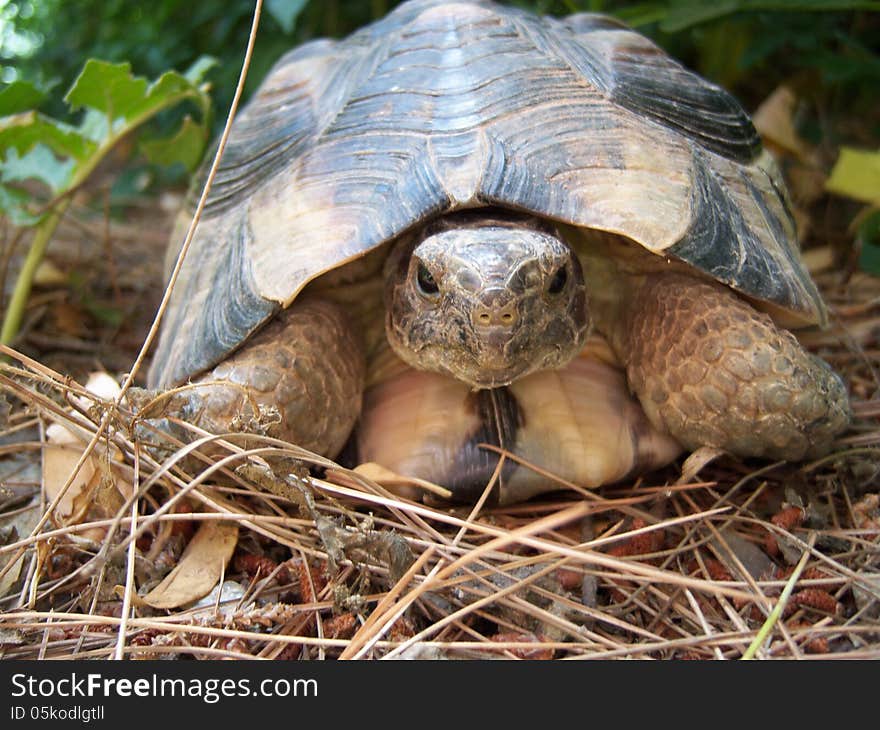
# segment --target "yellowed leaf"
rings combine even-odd
[[[826,189],[830,192],[874,205],[880,207],[880,150],[876,151],[859,150],[846,147],[842,147],[838,158],[826,183]]]
[[[186,548],[180,561],[158,586],[141,598],[141,601],[155,608],[169,609],[178,607],[199,599],[206,595],[218,584],[226,566],[237,544],[239,530],[238,523],[211,521],[202,524]]]
[[[66,283],[68,278],[66,274],[48,259],[44,259],[38,266],[34,276],[34,284],[40,286],[46,286],[61,285]]]

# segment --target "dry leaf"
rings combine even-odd
[[[764,140],[799,158],[803,159],[807,155],[808,146],[801,138],[794,125],[793,119],[797,98],[791,89],[783,85],[776,88],[762,103],[755,112],[752,118],[755,127]]]
[[[113,467],[113,461],[121,461],[121,454],[108,452],[106,444],[98,444],[74,476],[74,471],[89,440],[89,435],[76,430],[72,424],[56,422],[48,425],[42,461],[42,480],[47,499],[52,501],[60,494],[73,474],[72,481],[57,505],[53,515],[54,522],[60,526],[80,523],[88,520],[106,518],[115,514],[131,490]],[[105,399],[114,398],[120,388],[109,375],[98,373],[91,376],[86,386],[88,390]],[[100,540],[104,537],[104,528],[95,528],[81,533],[87,539]],[[82,399],[85,406],[91,405],[87,399]]]
[[[809,272],[814,275],[821,272],[829,270],[834,266],[835,262],[834,249],[830,246],[821,246],[812,248],[802,252],[802,258]]]
[[[37,286],[44,286],[63,285],[67,283],[68,277],[59,267],[49,260],[45,258],[38,266],[35,273],[33,282]]]
[[[764,550],[741,536],[731,529],[723,530],[722,538],[716,538],[711,541],[716,547],[719,555],[726,557],[727,551],[722,543],[722,540],[733,553],[750,575],[756,579],[760,579],[770,574],[776,565],[769,557]]]
[[[233,553],[238,539],[239,527],[237,522],[219,522],[211,521],[202,524],[185,550],[178,565],[165,577],[162,582],[146,595],[142,597],[141,601],[155,608],[166,609],[176,608],[204,597],[218,584],[227,564]]]
[[[13,516],[0,519],[0,530],[6,538],[5,543],[15,542],[31,534],[39,519],[40,513],[38,501],[34,501],[30,506],[22,510]],[[24,559],[28,556],[28,552],[24,552],[0,579],[0,597],[6,596],[17,584]],[[15,553],[0,556],[0,569],[5,569],[9,558],[14,557]]]
[[[680,478],[675,483],[681,485],[686,484],[694,480],[701,470],[711,462],[721,456],[725,455],[725,451],[719,448],[703,446],[699,448],[689,455],[683,464]]]

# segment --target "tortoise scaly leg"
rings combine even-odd
[[[847,392],[841,379],[825,362],[805,351],[791,333],[776,326],[768,315],[759,312],[725,286],[677,273],[649,274],[619,321],[620,328],[612,338],[627,371],[629,383],[653,424],[673,436],[688,449],[714,445],[742,457],[755,456],[791,460],[820,455],[829,450],[834,436],[848,425],[851,415]]]
[[[199,386],[182,391],[179,410],[183,419],[213,433],[236,431],[261,431],[322,455],[335,457],[344,445],[360,413],[366,361],[360,339],[342,309],[334,303],[319,299],[306,299],[281,312],[241,348],[195,381]],[[254,404],[263,413],[254,413]]]

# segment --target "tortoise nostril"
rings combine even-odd
[[[483,327],[495,327],[499,326],[508,328],[514,325],[518,321],[518,316],[514,303],[509,303],[503,306],[493,305],[481,305],[475,308],[473,316],[473,321],[476,326]]]

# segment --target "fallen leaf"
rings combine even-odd
[[[710,463],[727,452],[718,448],[705,446],[699,448],[689,455],[682,466],[681,475],[675,484],[683,485],[693,481],[701,470]]]
[[[802,259],[810,273],[814,275],[820,272],[829,270],[834,266],[835,262],[834,249],[830,246],[821,246],[812,248],[801,253]]]
[[[727,551],[725,547],[730,549],[750,575],[756,579],[760,579],[770,574],[776,565],[761,548],[740,536],[733,530],[728,529],[722,532],[721,537],[713,539],[711,543],[715,545],[719,555],[726,556]]]
[[[98,444],[76,473],[74,471],[89,440],[89,435],[80,431],[70,422],[54,422],[47,429],[42,461],[42,480],[47,499],[53,502],[70,479],[70,484],[61,497],[53,513],[53,521],[60,526],[81,523],[88,520],[107,518],[115,514],[132,488],[114,468],[114,462],[122,459],[121,455],[114,451],[109,454],[107,444]],[[108,374],[92,374],[85,388],[104,399],[114,398],[120,388]],[[101,540],[105,533],[104,528],[94,528],[80,534],[88,539]],[[80,398],[81,404],[87,408],[92,403],[86,398]]]
[[[239,527],[237,522],[219,522],[211,521],[202,524],[186,548],[179,562],[158,586],[142,597],[141,601],[155,608],[164,609],[176,608],[204,597],[218,584],[233,553],[238,540]]]
[[[10,543],[15,542],[27,536],[32,532],[40,517],[39,503],[35,499],[33,503],[13,516],[0,519],[0,530],[7,539],[3,542]],[[4,597],[14,589],[17,584],[24,559],[29,555],[25,552],[17,558],[13,564],[0,579],[0,597]],[[15,553],[0,556],[0,569],[5,569],[10,558],[14,557]]]
[[[34,285],[41,286],[50,286],[61,285],[67,283],[68,279],[67,275],[56,265],[46,258],[38,266],[33,279]]]
[[[801,159],[807,156],[809,148],[797,132],[793,120],[797,99],[793,91],[788,87],[783,85],[776,88],[761,104],[753,115],[752,119],[755,127],[764,140]]]
[[[842,147],[838,158],[826,183],[826,189],[830,192],[880,207],[880,150],[876,151],[859,150],[847,147]]]

